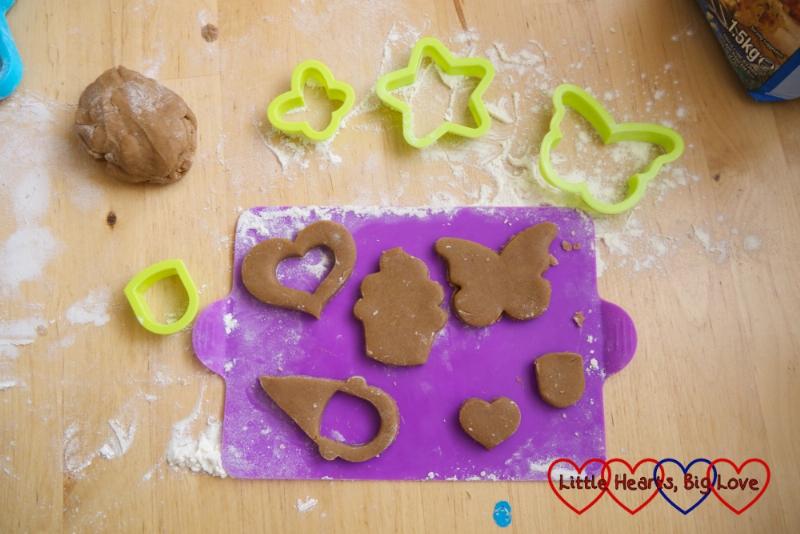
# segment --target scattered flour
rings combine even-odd
[[[193,472],[203,472],[210,475],[225,478],[227,474],[222,465],[221,456],[221,422],[213,417],[207,417],[207,426],[202,430],[197,438],[193,437],[192,429],[199,418],[205,389],[205,385],[200,393],[196,406],[188,416],[173,425],[171,438],[167,448],[166,455],[167,463],[176,468],[187,469]]]
[[[46,321],[39,317],[31,317],[33,318],[4,321],[0,321],[0,356],[14,359],[18,357],[19,353],[18,347],[33,344],[37,337],[37,330],[46,326]]]
[[[46,265],[53,259],[60,249],[60,245],[53,236],[48,228],[33,226],[18,228],[0,247],[0,258],[4,258],[0,265],[0,294],[7,294],[17,292],[21,283],[37,280],[42,274]]]
[[[334,429],[330,431],[330,437],[336,441],[344,443],[346,439],[343,434],[342,434],[338,430]]]
[[[66,195],[74,205],[83,211],[94,208],[103,200],[103,189],[86,176],[98,170],[91,158],[75,157],[77,141],[71,136],[70,129],[74,114],[74,107],[45,99],[28,91],[19,91],[6,100],[0,108],[0,156],[4,173],[0,175],[0,197],[4,188],[12,192],[11,198],[17,222],[20,226],[35,226],[39,219],[47,214],[51,195],[51,182],[66,185]],[[72,142],[63,142],[66,136]]]
[[[158,78],[160,73],[161,68],[166,59],[166,48],[162,46],[157,48],[158,51],[156,55],[144,61],[142,73],[146,76],[152,78]]]
[[[761,248],[762,241],[758,236],[754,235],[748,235],[744,238],[743,245],[745,250],[750,251],[755,251]]]
[[[718,262],[722,262],[728,258],[728,249],[729,245],[726,240],[720,240],[715,242],[712,238],[710,233],[705,229],[696,225],[692,225],[692,229],[693,235],[703,248],[707,252],[716,256]]]
[[[109,460],[117,459],[125,455],[133,443],[137,429],[137,412],[132,400],[125,404],[117,415],[107,420],[108,430],[108,437],[97,447],[87,451],[85,442],[80,440],[81,430],[81,424],[76,421],[71,422],[64,430],[63,443],[64,458],[63,467],[66,473],[73,477],[81,477],[83,471],[91,465],[99,457]]]
[[[17,386],[18,382],[14,379],[3,379],[5,380],[0,380],[0,391],[10,389]]]
[[[64,444],[63,453],[64,454],[63,463],[64,471],[73,477],[80,477],[85,469],[91,465],[96,456],[96,452],[84,453],[81,452],[82,445],[79,438],[80,426],[76,421],[65,427],[63,440]]]
[[[332,263],[329,255],[325,254],[320,254],[319,259],[315,262],[303,263],[305,269],[314,279],[322,280],[323,276],[329,271]]]
[[[88,296],[69,307],[66,312],[66,317],[69,322],[74,325],[83,325],[92,324],[96,326],[102,326],[108,323],[110,319],[108,312],[109,301],[110,297],[110,291],[106,288],[91,291]]]
[[[296,506],[297,510],[301,513],[305,513],[311,510],[317,506],[318,502],[317,498],[310,497],[306,497],[306,500],[301,499],[297,499]]]
[[[70,186],[69,197],[70,201],[79,209],[83,212],[88,212],[94,209],[102,202],[103,196],[103,190],[93,182],[84,179],[76,182]]]
[[[3,232],[0,247],[0,296],[16,295],[21,283],[34,281],[42,275],[46,266],[63,248],[42,221],[49,213],[52,185],[56,179],[68,192],[77,189],[79,185],[89,183],[83,171],[92,163],[89,158],[74,158],[75,148],[72,143],[65,143],[64,139],[72,119],[74,109],[52,101],[48,101],[28,92],[20,91],[3,101],[0,111],[0,159],[2,166],[0,173],[0,203],[8,204],[16,222],[16,230],[8,234]],[[79,198],[69,192],[69,198],[86,204],[100,199],[100,195],[93,186],[84,186]]]
[[[513,124],[514,120],[512,116],[507,110],[503,102],[502,101],[497,103],[486,102],[486,107],[491,117],[495,119],[504,124]]]
[[[225,313],[223,317],[224,326],[226,334],[229,335],[237,328],[239,324],[237,319],[233,315],[232,313]]]
[[[98,452],[102,457],[109,460],[121,457],[126,454],[133,442],[137,428],[137,423],[135,417],[126,423],[117,418],[108,419],[108,424],[112,431],[112,435],[100,448]]]
[[[161,471],[160,468],[159,464],[157,464],[150,469],[143,475],[142,480],[143,481],[147,481],[151,480],[155,473]]]
[[[598,360],[594,357],[590,359],[589,365],[587,369],[587,372],[600,375],[604,378],[606,376],[605,371],[601,368]]]
[[[50,178],[43,169],[35,168],[20,176],[14,187],[12,194],[13,208],[17,222],[21,224],[36,221],[45,213],[49,205],[50,193]]]

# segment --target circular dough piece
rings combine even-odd
[[[74,128],[87,152],[97,159],[106,161],[108,168],[114,177],[126,182],[137,183],[144,182],[166,184],[178,181],[190,170],[197,143],[197,122],[194,114],[182,98],[156,81],[132,70],[120,66],[106,71],[83,91],[79,101]]]

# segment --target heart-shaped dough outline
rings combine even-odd
[[[353,106],[355,99],[355,93],[353,87],[346,83],[335,79],[330,69],[320,61],[314,60],[306,60],[295,67],[292,74],[290,90],[278,96],[270,102],[267,111],[268,120],[277,129],[288,134],[301,134],[313,141],[323,141],[329,139],[339,127],[343,118]],[[324,129],[316,130],[306,121],[288,121],[283,118],[290,111],[304,106],[305,102],[303,92],[308,80],[314,80],[324,89],[328,98],[341,103],[339,107],[331,113],[330,121]]]
[[[464,402],[459,410],[459,422],[465,433],[488,450],[500,445],[516,432],[521,421],[521,413],[517,404],[508,397],[498,397],[489,402],[479,398],[471,397]],[[488,428],[476,428],[476,423],[486,422],[481,420],[482,414],[491,419],[490,424],[499,417],[503,417],[507,419],[505,428],[497,427],[495,431],[501,431],[500,434],[488,436],[492,441],[481,440],[483,434]],[[471,417],[478,410],[477,419]]]
[[[652,123],[616,123],[613,118],[599,102],[581,88],[571,84],[561,84],[553,93],[554,112],[550,124],[550,129],[541,142],[539,158],[539,168],[546,181],[559,189],[578,195],[584,203],[597,212],[605,214],[619,214],[632,208],[641,200],[651,179],[653,179],[664,165],[679,158],[685,149],[682,137],[672,129]],[[573,109],[591,124],[605,145],[622,141],[637,141],[655,144],[664,148],[664,153],[654,158],[644,170],[629,177],[627,181],[627,191],[623,200],[617,203],[609,203],[596,198],[589,190],[587,182],[572,182],[565,180],[558,175],[551,161],[551,152],[557,147],[563,136],[560,126],[566,113],[567,107]]]
[[[350,233],[343,225],[330,221],[317,221],[298,232],[294,240],[279,238],[265,240],[252,248],[243,259],[241,270],[242,282],[250,293],[262,302],[285,308],[306,312],[318,319],[325,305],[343,286],[352,272],[356,262],[356,245]],[[334,254],[334,265],[312,293],[284,286],[277,278],[277,268],[279,263],[291,257],[302,257],[311,250],[323,246]]]

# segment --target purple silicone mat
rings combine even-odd
[[[193,347],[202,363],[226,381],[221,459],[227,472],[233,477],[279,479],[543,480],[550,462],[559,456],[580,459],[605,456],[602,386],[606,377],[624,367],[635,352],[636,334],[630,318],[619,307],[601,300],[597,293],[593,222],[577,210],[549,207],[484,208],[289,208],[251,208],[240,215],[235,236],[233,289],[228,297],[205,308],[193,327]],[[434,241],[444,236],[471,239],[497,251],[517,232],[545,220],[560,227],[550,251],[559,261],[543,275],[553,284],[550,308],[539,318],[522,322],[505,317],[488,328],[469,328],[450,312],[445,263],[434,252]],[[323,460],[314,444],[262,391],[257,380],[260,375],[291,375],[297,374],[342,380],[357,374],[394,397],[400,409],[400,427],[396,441],[378,457],[363,463]],[[363,277],[377,270],[381,251],[398,246],[427,263],[432,279],[443,285],[450,317],[446,326],[438,335],[427,363],[417,367],[389,367],[369,359],[364,352],[363,328],[352,312]],[[358,258],[351,278],[324,310],[321,319],[263,304],[250,295],[241,283],[240,268],[243,257],[258,242],[273,237],[294,238],[296,232],[316,220],[333,220],[346,226],[356,241]],[[462,402],[471,396],[490,400],[501,395],[513,398],[523,415],[517,433],[489,452],[460,430],[457,413]],[[584,397],[568,409],[553,409],[538,397],[532,363],[538,356],[555,351],[574,351],[584,356],[586,381]],[[377,418],[370,406],[340,393],[332,399],[322,420],[326,436],[354,443],[369,441]],[[325,271],[328,256],[313,250],[302,260],[287,260],[278,270],[285,284],[309,290]],[[560,247],[562,240],[581,244],[580,249],[567,252]],[[580,310],[586,318],[580,329],[571,317]]]

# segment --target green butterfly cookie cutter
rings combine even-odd
[[[606,109],[594,98],[581,88],[571,84],[562,84],[553,93],[554,112],[550,122],[550,129],[542,141],[539,156],[539,168],[544,179],[552,185],[562,190],[578,195],[584,203],[597,212],[605,214],[619,214],[632,208],[640,201],[646,190],[649,181],[653,179],[664,165],[679,158],[684,151],[684,142],[681,136],[673,130],[664,126],[648,123],[616,123]],[[643,171],[630,176],[627,181],[627,190],[624,198],[620,202],[611,203],[600,200],[591,193],[586,182],[572,182],[565,180],[558,175],[551,161],[551,152],[557,147],[563,136],[560,126],[565,115],[567,107],[573,109],[591,124],[605,145],[622,141],[635,141],[651,143],[660,146],[665,152],[652,160]]]
[[[124,289],[124,293],[140,324],[149,331],[161,335],[167,335],[175,333],[183,329],[191,323],[197,314],[199,306],[198,291],[183,261],[179,259],[169,259],[154,264],[141,271],[132,278]],[[172,276],[177,276],[182,284],[188,296],[188,304],[183,316],[176,321],[168,324],[161,323],[157,321],[145,299],[145,294],[155,283]]]
[[[417,148],[424,148],[432,144],[444,135],[448,133],[468,138],[477,138],[485,134],[491,126],[491,119],[482,98],[494,77],[494,68],[491,62],[484,58],[457,58],[438,40],[432,37],[423,37],[414,45],[407,67],[387,73],[378,80],[375,88],[377,95],[382,102],[402,114],[402,122],[403,136],[408,144]],[[426,57],[431,59],[446,75],[474,77],[480,80],[472,92],[468,100],[468,108],[475,123],[473,127],[446,121],[424,137],[418,138],[413,132],[413,116],[410,104],[390,94],[392,92],[415,83],[422,61]]]
[[[353,106],[355,99],[355,93],[353,87],[346,83],[335,79],[329,68],[321,62],[316,60],[307,60],[295,66],[291,79],[291,89],[272,100],[269,105],[267,111],[268,120],[277,129],[287,134],[294,135],[302,135],[313,141],[324,141],[332,137],[340,125],[344,117]],[[285,119],[286,114],[294,110],[304,107],[305,103],[303,92],[309,82],[313,82],[324,89],[328,99],[341,103],[339,107],[331,113],[330,121],[324,129],[316,130],[307,121],[289,121]]]

